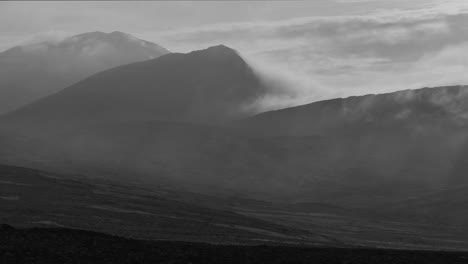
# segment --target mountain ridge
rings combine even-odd
[[[279,117],[283,115],[285,119],[294,120],[295,124],[291,123],[286,124],[277,120],[281,127],[287,128],[283,133],[293,133],[294,129],[297,129],[297,135],[327,134],[327,132],[320,132],[321,129],[326,129],[327,125],[332,127],[328,128],[333,130],[333,124],[327,124],[326,119],[330,119],[335,118],[340,121],[336,125],[342,125],[349,122],[358,122],[370,124],[377,123],[382,120],[391,119],[403,121],[410,119],[412,115],[418,116],[425,115],[427,116],[436,115],[440,116],[453,114],[455,123],[462,125],[467,123],[468,119],[468,109],[463,102],[468,102],[468,86],[460,85],[452,86],[428,87],[416,89],[411,89],[379,94],[369,94],[358,96],[352,96],[344,98],[335,98],[287,108],[264,112],[241,121],[238,123],[249,123],[258,128],[263,133],[268,133],[268,131],[274,131],[278,134],[280,130],[265,126],[269,117],[274,116]],[[309,118],[315,118],[320,121],[325,128],[320,128],[315,132],[312,130],[308,132],[306,127],[301,127]],[[315,116],[308,115],[308,111],[312,113],[315,112]],[[257,125],[255,123],[263,121],[265,122]]]
[[[168,178],[183,186],[196,184],[231,189],[235,193],[254,193],[276,199],[325,202],[342,206],[365,204],[384,204],[414,193],[436,191],[442,185],[447,185],[455,170],[461,176],[466,170],[464,166],[453,167],[464,160],[463,147],[468,143],[468,90],[466,86],[456,86],[407,90],[384,94],[334,99],[259,114],[243,111],[244,106],[255,102],[269,91],[255,72],[236,51],[222,44],[205,49],[188,53],[171,53],[158,58],[116,67],[96,74],[51,96],[4,116],[0,121],[4,131],[9,129],[11,138],[3,137],[1,159],[20,164],[50,166],[46,169],[69,168],[103,172],[109,176],[121,172],[129,177],[140,177],[153,183]],[[464,183],[466,177],[456,176]]]
[[[29,121],[38,124],[42,122],[49,122],[57,117],[56,123],[65,122],[72,122],[78,120],[104,119],[155,120],[175,120],[193,122],[216,123],[245,115],[243,107],[255,101],[258,97],[267,92],[265,88],[250,67],[234,50],[222,45],[219,45],[202,50],[185,53],[170,53],[157,58],[116,67],[91,76],[57,93],[5,115],[4,119],[17,120],[30,114]]]
[[[32,43],[14,47],[0,53],[0,114],[8,112],[51,94],[95,73],[117,66],[153,58],[169,53],[166,49],[156,44],[142,40],[125,33],[119,32],[106,33],[100,32],[89,32],[69,37],[57,42],[47,41]]]

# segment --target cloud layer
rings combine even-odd
[[[283,98],[268,98],[267,108],[282,107],[286,105],[295,105],[323,99],[373,93],[378,93],[425,87],[468,83],[468,43],[468,5],[457,2],[445,2],[422,9],[404,11],[398,10],[379,11],[363,16],[306,17],[272,22],[255,22],[222,24],[155,35],[151,33],[143,34],[175,50],[187,51],[221,43],[231,46],[239,51],[249,63],[266,76],[275,79],[291,92],[283,94]]]

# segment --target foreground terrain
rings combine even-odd
[[[330,243],[330,239],[307,231],[277,224],[225,210],[200,205],[200,202],[184,202],[190,199],[191,194],[187,193],[182,194],[170,189],[160,188],[147,189],[133,185],[123,185],[113,182],[57,178],[58,175],[31,169],[7,166],[0,166],[0,222],[22,227],[63,227],[96,231],[141,239],[163,239],[218,243],[240,243],[245,244],[278,242],[318,244]],[[188,198],[174,197],[183,195]]]
[[[440,263],[466,263],[468,259],[468,253],[451,252],[377,250],[358,248],[328,248],[294,247],[282,245],[260,246],[218,245],[200,243],[178,242],[158,242],[127,239],[93,232],[58,228],[48,228],[16,229],[7,225],[2,225],[0,229],[0,263],[7,263],[245,263],[342,263],[357,263],[364,264],[368,263],[393,264],[402,263],[423,264]]]
[[[317,203],[294,203],[256,200],[246,197],[226,196],[212,196],[178,190],[164,186],[143,186],[137,183],[134,184],[84,178],[74,175],[58,174],[32,169],[1,165],[0,170],[0,222],[21,228],[42,227],[68,228],[101,232],[136,239],[161,240],[170,240],[219,244],[233,244],[250,245],[273,244],[304,245],[326,247],[363,247],[393,249],[424,250],[465,250],[468,246],[468,230],[463,226],[434,223],[411,217],[410,213],[399,215],[392,212],[386,213],[368,209],[345,208]]]

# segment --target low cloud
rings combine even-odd
[[[261,109],[273,109],[336,97],[342,97],[442,85],[467,84],[468,56],[468,2],[459,0],[415,0],[409,1],[339,0],[316,2],[316,6],[303,5],[303,10],[311,10],[314,16],[289,19],[273,16],[259,22],[266,15],[290,8],[294,4],[253,4],[246,17],[245,3],[238,6],[233,2],[227,6],[221,4],[179,3],[173,5],[168,3],[112,4],[112,10],[104,3],[83,4],[77,3],[70,5],[53,3],[41,4],[33,14],[15,3],[2,4],[2,15],[18,22],[11,23],[11,31],[39,32],[39,28],[53,28],[57,30],[36,34],[32,42],[48,41],[52,42],[63,37],[87,31],[99,30],[104,31],[120,30],[159,44],[174,52],[187,52],[219,44],[224,44],[236,49],[262,76],[273,88],[272,94],[260,100],[254,107]],[[342,3],[341,9],[350,10],[344,15],[317,16],[317,10],[336,10],[336,3]],[[0,37],[6,47],[22,36],[10,33]],[[212,16],[205,20],[204,15],[191,16],[206,9],[205,16]],[[404,8],[406,2],[413,2],[410,8],[403,10],[395,7]],[[366,7],[364,12],[355,8],[356,4],[362,8]],[[223,18],[215,16],[218,8]],[[182,25],[193,25],[193,28],[181,28]],[[249,21],[224,23],[216,21]],[[30,15],[37,22],[31,25]],[[298,9],[290,10],[296,17]],[[14,19],[20,17],[29,19]]]
[[[460,2],[452,1],[423,9],[406,11],[392,10],[381,11],[364,16],[310,17],[270,22],[256,22],[215,25],[194,29],[188,29],[154,35],[142,33],[142,36],[156,41],[174,50],[184,52],[222,43],[237,49],[249,63],[266,75],[277,81],[290,92],[264,99],[263,104],[270,108],[295,105],[327,98],[386,92],[431,86],[468,83],[468,78],[464,77],[468,69],[468,28],[463,25],[468,24],[468,5]]]

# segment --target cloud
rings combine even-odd
[[[26,45],[40,43],[46,42],[51,43],[55,43],[61,41],[72,34],[70,32],[53,30],[51,30],[43,32],[37,33],[31,36],[28,40],[23,43],[23,45]]]
[[[35,39],[51,39],[67,32],[72,34],[95,30],[108,31],[121,30],[162,45],[172,51],[188,52],[197,49],[203,49],[211,45],[224,44],[237,49],[248,62],[273,86],[275,91],[272,95],[262,99],[259,107],[276,108],[330,98],[449,84],[468,83],[464,73],[467,69],[465,51],[468,35],[468,5],[467,1],[435,0],[340,0],[326,1],[273,3],[256,2],[251,4],[225,3],[134,3],[112,3],[112,9],[105,3],[40,3],[33,12],[17,3],[1,3],[0,18],[23,18],[8,26],[13,31],[45,32],[38,29],[48,27],[45,33],[38,34]],[[9,34],[0,36],[0,41],[18,38]],[[0,29],[7,31],[7,23],[0,23]],[[296,17],[312,13],[311,17]]]
[[[468,79],[463,72],[468,70],[466,60],[468,37],[468,28],[463,25],[468,24],[468,4],[455,1],[450,1],[428,6],[424,9],[410,10],[382,10],[363,16],[308,17],[277,21],[220,24],[156,34],[147,33],[146,38],[155,39],[174,50],[187,51],[221,43],[235,48],[255,67],[261,70],[266,75],[282,78],[282,87],[287,86],[290,93],[265,99],[267,107],[301,104],[307,102],[336,97],[342,97],[372,93],[378,93],[440,85],[468,83]]]

